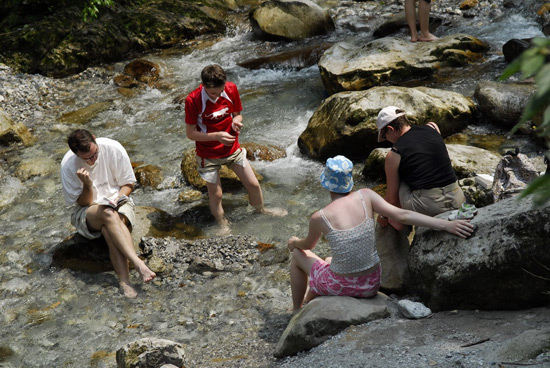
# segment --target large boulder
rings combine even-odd
[[[471,222],[477,226],[477,231],[473,237],[464,239],[443,232],[439,232],[425,228],[418,228],[409,255],[409,269],[411,277],[410,292],[416,293],[434,311],[457,309],[505,310],[522,309],[545,305],[550,302],[550,241],[550,202],[537,208],[529,198],[518,201],[516,196],[479,209],[477,214]],[[448,213],[439,216],[445,217]]]
[[[251,11],[249,16],[253,31],[256,36],[262,39],[269,40],[287,40],[289,41],[300,40],[319,35],[325,34],[335,29],[334,23],[328,12],[315,3],[309,0],[269,0]]]
[[[473,114],[476,107],[471,99],[458,93],[442,90],[423,87],[414,88],[398,87],[377,87],[365,91],[343,92],[331,96],[322,102],[309,120],[307,128],[299,137],[298,144],[301,152],[312,158],[323,161],[337,154],[342,154],[352,159],[365,158],[369,155],[371,151],[381,145],[377,140],[378,133],[376,126],[377,115],[381,109],[389,105],[395,105],[405,110],[411,123],[421,125],[433,120],[439,125],[441,132],[444,137],[463,130],[467,125],[474,122]]]
[[[308,350],[322,343],[351,325],[356,325],[387,317],[390,315],[387,305],[389,298],[380,292],[376,297],[369,299],[359,299],[350,297],[330,296],[317,297],[304,306],[291,320],[279,340],[275,349],[274,356],[279,358],[296,354],[299,352]]]
[[[476,38],[465,34],[456,34],[440,38],[432,42],[412,43],[404,39],[386,37],[359,45],[343,42],[335,44],[324,53],[319,62],[319,67],[322,80],[325,87],[330,94],[345,91],[354,91],[363,90],[382,85],[399,85],[405,82],[422,80],[433,75],[444,65],[454,67],[462,67],[481,58],[483,52],[488,49],[488,45]]]
[[[536,86],[530,82],[502,83],[491,81],[482,81],[477,86],[474,95],[479,104],[479,108],[483,115],[492,123],[508,128],[514,127],[519,121],[526,105],[528,101],[534,94],[536,90]]]

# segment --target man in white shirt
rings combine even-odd
[[[137,255],[134,248],[130,231],[135,221],[135,213],[133,201],[129,198],[122,204],[115,208],[102,204],[106,199],[116,203],[119,198],[130,195],[133,190],[136,179],[127,152],[120,143],[108,138],[97,138],[88,131],[83,129],[79,129],[70,134],[68,141],[70,149],[65,155],[61,163],[61,177],[65,201],[68,206],[76,205],[71,217],[71,222],[76,228],[79,234],[89,239],[95,239],[103,235],[109,248],[109,255],[115,271],[118,276],[122,293],[127,297],[134,298],[138,294],[129,281],[129,271],[128,260],[132,263],[144,282],[149,282],[156,276]]]

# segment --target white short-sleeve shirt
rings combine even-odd
[[[99,153],[96,162],[91,166],[85,161],[69,150],[65,155],[61,163],[61,178],[65,203],[69,206],[74,205],[81,194],[83,190],[83,184],[76,174],[78,169],[84,168],[88,171],[93,182],[93,199],[95,203],[100,198],[107,197],[113,199],[118,197],[119,190],[123,185],[136,183],[136,179],[128,154],[122,145],[117,141],[107,138],[97,138],[96,143],[99,148]]]

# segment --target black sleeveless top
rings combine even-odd
[[[452,183],[457,180],[443,139],[437,131],[428,126],[411,126],[410,130],[401,136],[391,149],[400,154],[401,158],[400,165],[398,171],[401,180],[407,184],[411,190],[443,187]]]

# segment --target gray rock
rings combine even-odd
[[[532,97],[536,89],[535,83],[502,83],[490,81],[483,81],[478,84],[475,91],[474,96],[478,101],[480,110],[487,118],[490,122],[510,129],[518,123],[528,100]]]
[[[432,311],[421,303],[419,302],[415,302],[408,300],[403,299],[398,302],[398,308],[401,313],[407,318],[412,319],[417,319],[424,318],[432,314]]]
[[[184,366],[185,354],[182,344],[177,343],[169,340],[156,338],[145,338],[132,342],[121,348],[116,353],[117,368],[144,368],[157,367],[166,364],[171,364],[180,367]]]
[[[305,306],[293,317],[280,339],[275,350],[274,356],[279,358],[310,349],[321,344],[329,338],[350,326],[364,323],[390,316],[387,305],[388,297],[379,292],[376,297],[369,299],[358,299],[350,297],[327,296],[315,298]]]
[[[463,130],[469,124],[473,123],[473,114],[475,106],[471,99],[458,93],[423,87],[414,88],[398,87],[377,87],[365,91],[343,92],[330,96],[317,109],[309,120],[307,128],[299,137],[298,144],[301,152],[315,159],[324,160],[339,153],[351,158],[366,158],[372,150],[380,146],[377,140],[378,134],[376,126],[376,119],[380,110],[386,106],[393,105],[400,107],[406,111],[410,122],[414,124],[424,124],[430,121],[437,122],[444,137]]]
[[[498,348],[490,357],[495,361],[510,361],[517,362],[535,358],[542,353],[550,349],[550,329],[547,328],[543,329],[530,330],[522,332],[517,336],[507,341]]]
[[[465,34],[457,34],[443,37],[433,42],[412,43],[407,40],[388,37],[357,45],[346,42],[341,42],[334,45],[325,52],[318,63],[323,83],[330,94],[345,91],[365,90],[377,86],[390,84],[398,85],[407,81],[424,79],[433,75],[440,69],[442,64],[457,67],[461,67],[477,59],[488,49],[488,45],[476,38]]]
[[[550,202],[540,207],[534,206],[530,198],[520,200],[510,198],[479,209],[477,214],[471,222],[477,226],[477,232],[469,239],[463,239],[443,232],[439,232],[425,228],[417,228],[415,238],[408,257],[411,276],[410,292],[417,293],[425,304],[435,311],[453,309],[472,309],[497,310],[518,309],[546,305],[550,302],[550,278],[548,274],[548,267],[550,260],[548,249],[550,234]],[[438,216],[445,218],[448,212]]]

